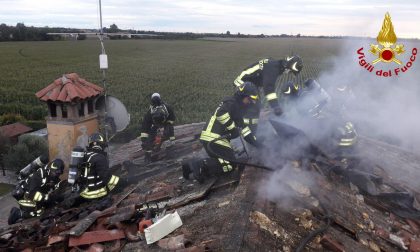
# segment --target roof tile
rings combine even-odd
[[[71,102],[78,100],[82,100],[99,95],[103,93],[104,89],[79,77],[79,75],[75,73],[68,73],[70,74],[65,74],[43,89],[39,91],[35,94],[37,98],[43,101]]]
[[[21,123],[17,122],[15,123],[14,123],[6,125],[0,127],[0,132],[2,135],[11,138],[9,137],[14,137],[33,130],[33,129]]]

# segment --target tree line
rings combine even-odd
[[[51,36],[46,33],[75,33],[82,32],[78,29],[68,28],[58,28],[25,26],[24,23],[17,23],[16,26],[9,26],[3,23],[0,26],[0,41],[44,41],[61,40],[60,36]]]
[[[97,30],[91,29],[84,30],[72,28],[59,28],[41,27],[25,26],[24,23],[17,23],[16,26],[9,26],[3,23],[4,24],[0,24],[0,41],[48,41],[63,40],[64,38],[59,35],[47,35],[47,33],[78,33],[78,36],[75,36],[76,39],[81,40],[86,39],[86,36],[82,34],[87,31],[90,32],[98,32]],[[142,37],[133,36],[132,39],[197,39],[207,37],[238,38],[252,38],[275,37],[285,38],[290,37],[312,37],[299,34],[295,35],[282,34],[278,35],[269,35],[261,34],[257,35],[237,33],[232,33],[228,31],[224,33],[203,33],[181,32],[162,32],[139,30],[131,30],[133,29],[125,30],[119,29],[116,24],[112,24],[109,28],[105,27],[103,28],[103,32],[108,33],[128,33],[133,34],[144,33],[158,35],[160,36]],[[117,35],[113,36],[110,36],[110,39],[127,39],[131,36],[125,35]],[[315,36],[321,38],[344,38],[341,36]]]

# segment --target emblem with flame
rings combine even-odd
[[[371,44],[369,51],[373,54],[378,56],[378,59],[373,60],[372,64],[375,64],[381,61],[386,63],[393,62],[397,63],[397,64],[401,65],[401,61],[394,56],[399,55],[405,52],[403,44],[398,44],[393,47],[394,44],[396,44],[397,39],[389,13],[387,12],[385,16],[381,30],[377,37],[377,41],[380,45]]]

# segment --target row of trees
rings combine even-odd
[[[57,40],[61,40],[64,38],[57,35],[51,36],[46,33],[80,33],[76,38],[80,40],[86,39],[86,35],[80,34],[85,31],[79,29],[65,28],[35,27],[26,27],[23,23],[19,23],[15,26],[9,26],[5,24],[0,24],[0,41],[38,41]],[[203,33],[181,32],[165,32],[145,31],[141,30],[139,31],[130,29],[126,30],[119,29],[116,24],[112,24],[109,28],[105,27],[103,28],[103,32],[108,33],[117,33],[119,32],[135,34],[142,33],[161,35],[156,37],[138,37],[134,36],[131,38],[136,39],[140,38],[143,39],[151,38],[158,39],[194,39],[206,37],[221,37],[244,38],[258,38],[269,37],[263,34],[255,35],[237,33],[233,35],[229,30],[225,33]],[[280,35],[270,35],[270,37],[301,37],[301,34],[293,35],[282,34]],[[130,36],[119,35],[111,36],[111,39],[126,39]],[[95,30],[89,30],[91,31],[98,32]]]
[[[68,33],[79,32],[81,31],[78,29],[60,28],[38,27],[32,27],[34,26],[28,27],[23,24],[18,22],[16,26],[9,26],[3,23],[4,24],[0,24],[0,41],[39,41],[58,40],[62,39],[58,36],[50,36],[46,33],[59,33],[64,32]]]

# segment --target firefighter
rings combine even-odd
[[[64,162],[60,159],[54,159],[45,166],[38,169],[30,176],[25,179],[21,185],[23,196],[18,200],[19,208],[13,207],[10,212],[8,220],[8,225],[16,223],[20,218],[29,218],[39,216],[42,214],[45,208],[62,200],[58,192],[61,182],[59,176],[63,173],[64,167]]]
[[[140,138],[142,142],[142,147],[145,152],[145,158],[144,160],[146,164],[151,162],[152,151],[155,145],[155,140],[157,133],[160,128],[163,128],[163,137],[161,140],[161,142],[169,140],[168,146],[172,146],[175,139],[174,132],[174,128],[175,114],[173,110],[169,105],[164,103],[158,93],[154,93],[151,97],[150,107],[143,119]]]
[[[296,75],[302,70],[303,66],[302,59],[298,56],[291,56],[281,60],[275,60],[271,58],[263,59],[245,68],[241,73],[234,81],[234,85],[238,87],[247,81],[251,82],[258,87],[263,89],[265,97],[276,115],[282,115],[282,110],[278,103],[276,88],[276,79],[285,72],[291,71]],[[249,108],[247,114],[245,115],[244,122],[246,125],[250,126],[254,132],[258,123],[259,112],[261,108],[260,102],[259,102]]]
[[[119,181],[119,177],[111,174],[106,151],[107,144],[104,136],[99,133],[93,133],[88,140],[88,145],[81,171],[79,184],[80,188],[80,195],[82,199],[89,200],[99,199],[109,194],[117,185]]]
[[[183,164],[183,174],[184,178],[189,179],[191,172],[196,180],[202,183],[205,177],[209,175],[220,175],[231,171],[235,168],[235,164],[231,163],[230,160],[235,160],[235,155],[230,142],[231,139],[236,138],[241,134],[248,143],[258,148],[262,145],[257,141],[250,128],[244,124],[243,116],[247,109],[258,101],[258,90],[256,86],[250,82],[245,82],[237,88],[234,96],[226,98],[221,102],[216,110],[201,132],[200,141],[203,145],[210,158],[202,159],[193,159],[189,160]]]
[[[279,99],[283,109],[287,110],[289,112],[294,109],[302,115],[317,118],[321,116],[321,112],[330,101],[331,99],[330,95],[324,90],[316,80],[312,79],[307,79],[301,84],[291,81],[284,83],[281,87],[281,91]]]

